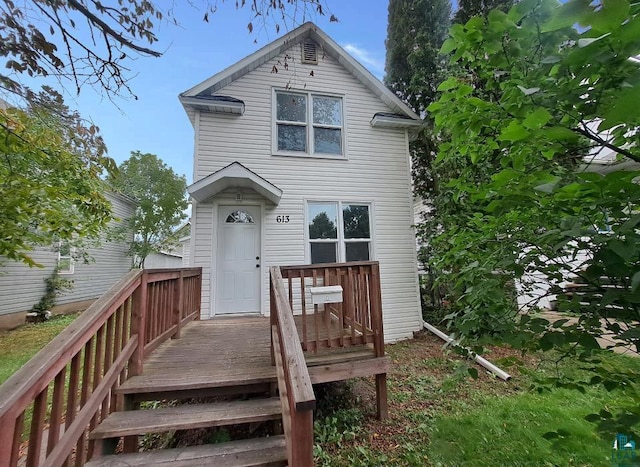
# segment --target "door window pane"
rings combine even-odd
[[[311,246],[311,264],[326,263],[333,263],[337,262],[337,243],[332,242],[328,242],[316,243],[312,242],[310,246]]]
[[[365,205],[343,205],[344,238],[349,239],[370,239],[370,234],[369,207]]]
[[[321,96],[313,96],[313,120],[314,124],[338,126],[342,126],[342,111],[341,100],[340,98],[336,98]]]
[[[333,203],[311,203],[308,205],[309,232],[309,239],[337,239],[337,204]]]
[[[277,120],[282,121],[298,122],[305,123],[307,111],[306,108],[306,96],[293,94],[281,93],[277,93]]]
[[[286,125],[278,124],[278,150],[297,151],[306,152],[306,126],[300,126]]]
[[[342,154],[342,133],[340,129],[333,129],[314,127],[314,148],[316,153],[333,154]]]
[[[347,262],[356,261],[369,261],[370,258],[369,253],[369,242],[345,242],[345,254]]]
[[[253,224],[254,222],[253,218],[250,214],[245,211],[238,210],[231,213],[226,219],[226,223],[244,223]]]

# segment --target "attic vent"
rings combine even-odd
[[[302,44],[302,63],[311,64],[318,64],[318,44],[311,40],[305,40]]]

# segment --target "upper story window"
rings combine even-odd
[[[60,274],[74,274],[74,269],[73,248],[68,241],[60,241],[58,247],[57,269]]]
[[[343,106],[342,98],[312,93],[275,91],[276,98],[275,147],[276,152],[285,154],[298,155],[344,156],[343,131]]]

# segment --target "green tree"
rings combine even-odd
[[[458,9],[455,13],[454,18],[455,23],[465,24],[468,21],[475,16],[479,16],[486,17],[490,11],[497,9],[506,12],[518,1],[516,0],[459,0]]]
[[[134,216],[130,221],[135,236],[130,248],[130,253],[136,260],[136,266],[143,267],[146,258],[150,253],[158,252],[167,247],[172,238],[174,230],[186,216],[184,211],[187,207],[186,192],[186,177],[178,175],[155,155],[136,151],[131,153],[131,157],[120,165],[117,176],[109,176],[108,180],[114,188],[138,201],[138,207]]]
[[[94,126],[86,127],[77,113],[72,113],[59,102],[52,102],[39,95],[43,105],[33,104],[26,110],[11,108],[0,109],[0,232],[0,256],[10,260],[21,261],[31,266],[37,265],[29,255],[35,246],[49,246],[63,240],[80,247],[85,242],[97,239],[111,218],[111,206],[102,194],[103,186],[100,176],[104,168],[112,168],[112,161],[104,156],[104,145]]]
[[[337,238],[337,229],[335,223],[330,220],[328,214],[325,212],[321,212],[316,215],[309,226],[309,235],[311,239],[333,239]]]
[[[417,113],[424,116],[424,126],[416,137],[410,143],[414,192],[432,210],[437,184],[432,166],[437,150],[437,142],[433,128],[433,121],[425,110],[436,98],[437,86],[446,78],[448,71],[447,58],[438,53],[446,37],[450,23],[451,7],[448,0],[391,0],[389,3],[386,48],[385,84]],[[417,232],[419,238],[423,240],[419,255],[423,264],[432,253],[428,239],[432,236],[435,225],[431,222],[423,222]],[[435,271],[426,266],[430,285],[435,277]],[[430,293],[432,303],[438,303],[438,297]]]
[[[449,78],[440,85],[441,97],[429,108],[443,137],[436,164],[450,168],[458,163],[459,173],[452,175],[446,185],[449,210],[439,212],[443,233],[434,239],[434,264],[448,275],[444,279],[453,284],[450,323],[462,336],[506,341],[514,345],[545,350],[556,348],[587,358],[599,346],[596,339],[606,333],[615,336],[614,346],[630,345],[640,351],[640,333],[636,327],[640,316],[640,235],[638,231],[640,188],[636,181],[640,171],[614,172],[604,175],[577,169],[585,157],[606,150],[640,163],[637,128],[640,124],[640,68],[632,57],[640,53],[640,6],[623,0],[593,4],[575,0],[561,4],[553,0],[524,0],[506,13],[494,9],[486,20],[476,16],[463,25],[453,25],[442,49],[465,72]],[[597,290],[586,305],[580,298],[559,294],[560,308],[576,313],[580,318],[573,325],[563,320],[552,325],[547,320],[520,315],[511,307],[514,278],[526,282],[528,271],[542,273],[552,285],[550,293],[557,293],[562,280],[575,276]],[[500,168],[486,177],[476,177],[482,166]],[[623,385],[627,380],[607,373],[607,383]],[[609,225],[607,232],[598,227]]]

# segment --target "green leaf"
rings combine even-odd
[[[562,126],[555,126],[542,129],[542,134],[552,141],[569,141],[573,142],[578,140],[580,138],[578,134],[570,129]]]
[[[478,371],[476,368],[470,367],[467,370],[468,374],[474,379],[478,379]]]
[[[447,91],[456,88],[461,84],[456,78],[452,77],[444,81],[438,86],[437,91]]]
[[[450,53],[457,48],[457,41],[454,39],[450,37],[450,38],[446,39],[443,44],[440,50],[441,55],[442,54],[448,54]]]
[[[609,107],[602,115],[603,119],[599,126],[599,130],[606,130],[610,129],[618,124],[636,120],[640,115],[640,107],[637,102],[640,102],[640,85],[632,86],[634,87],[621,89],[613,99]]]
[[[634,254],[636,250],[635,242],[624,241],[624,242],[618,239],[613,239],[608,242],[608,246],[612,251],[625,260],[631,258]]]
[[[521,92],[527,96],[532,95],[540,91],[540,89],[539,87],[527,88],[520,85],[518,85],[518,90],[519,88]]]
[[[601,0],[601,7],[590,14],[584,16],[580,23],[584,26],[589,26],[598,31],[605,33],[611,31],[617,30],[627,18],[629,14],[630,5],[628,0]]]
[[[523,127],[530,129],[539,129],[546,125],[551,118],[551,114],[547,110],[543,108],[539,108],[527,116],[523,122]]]
[[[541,32],[545,33],[571,27],[575,24],[579,23],[584,16],[589,14],[593,11],[590,6],[590,0],[570,0],[561,5],[550,15],[549,20],[544,23],[541,28]]]
[[[545,193],[552,193],[558,184],[560,182],[561,178],[557,176],[550,176],[545,178],[545,182],[538,185],[534,187],[534,190]]]
[[[512,120],[510,124],[505,128],[502,131],[499,137],[499,140],[504,141],[513,141],[511,142],[519,141],[528,137],[529,133],[521,124],[514,120]]]

